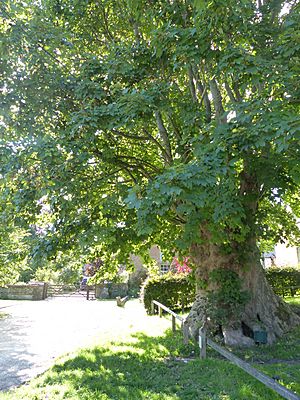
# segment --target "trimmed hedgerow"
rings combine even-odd
[[[175,311],[190,308],[195,298],[195,285],[187,274],[166,274],[160,276],[148,278],[142,288],[141,294],[147,314],[151,314],[151,304],[152,300],[156,300]]]
[[[284,297],[287,296],[294,296],[300,294],[300,270],[296,268],[290,267],[271,267],[265,270],[267,279],[275,292],[277,294]]]
[[[175,311],[189,308],[193,304],[195,297],[195,284],[191,279],[189,275],[183,274],[166,274],[159,276],[151,277],[146,280],[141,291],[141,296],[146,310],[148,314],[151,314],[151,304],[152,300],[156,300]],[[287,296],[291,296],[300,295],[300,270],[292,267],[271,267],[265,271],[267,279],[273,288],[276,294],[284,297]]]

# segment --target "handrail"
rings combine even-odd
[[[184,318],[180,316],[167,307],[161,303],[155,300],[153,300],[152,303],[153,304],[157,305],[159,308],[164,310],[182,322],[184,321]]]
[[[152,300],[151,304],[151,308],[152,314],[154,314],[155,308],[155,304],[158,308],[159,313],[159,317],[162,317],[162,310],[166,311],[167,312],[172,315],[172,331],[175,332],[176,330],[176,319],[180,321],[182,324],[183,326],[184,318],[180,316],[170,309],[161,303],[155,300]]]

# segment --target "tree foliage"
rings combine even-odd
[[[258,240],[300,240],[296,220],[299,215],[299,150],[299,49],[299,3],[285,1],[221,0],[203,1],[117,0],[42,0],[38,2],[4,0],[1,5],[1,132],[1,178],[6,184],[0,195],[4,210],[10,205],[8,212],[13,224],[22,228],[36,227],[39,241],[32,249],[32,256],[54,255],[59,251],[77,249],[86,254],[116,254],[122,262],[130,252],[142,252],[155,242],[167,252],[176,248],[185,249],[201,240],[199,227],[205,225],[210,233],[210,240],[225,246],[233,242],[243,245],[250,231]]]

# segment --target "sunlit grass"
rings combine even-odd
[[[284,298],[284,302],[285,301],[290,304],[299,306],[300,308],[300,298],[299,296],[297,297],[288,297]]]
[[[94,347],[80,350],[71,355],[67,355],[58,360],[52,368],[29,384],[12,391],[0,394],[0,400],[113,400],[144,400],[192,400],[196,399],[211,400],[280,400],[280,396],[210,350],[206,360],[199,360],[197,346],[192,344],[184,345],[180,330],[173,334],[170,329],[171,321],[165,318],[160,319],[156,316],[144,318],[141,325],[142,315],[138,316],[132,303],[132,321],[127,326],[123,326],[116,332],[111,332],[113,339],[106,333],[99,337],[98,344]],[[294,358],[300,353],[300,328],[296,330],[273,346],[262,346],[239,353],[253,365],[296,392],[300,393],[300,369]],[[269,365],[267,361],[274,358],[286,360],[288,364],[283,361]]]
[[[74,400],[101,399],[133,399],[169,400],[182,399],[221,399],[225,400],[254,399],[280,399],[274,393],[234,366],[222,360],[214,359],[199,360],[198,358],[187,362],[180,361],[169,356],[178,348],[179,342],[185,352],[192,351],[194,346],[183,346],[181,336],[174,335],[169,331],[164,335],[157,338],[140,333],[134,335],[136,341],[127,343],[126,341],[109,343],[104,347],[98,347],[79,351],[74,357],[64,359],[40,377],[36,379],[29,385],[7,394],[3,394],[0,399],[28,399],[39,400],[45,398],[51,400],[70,399]]]

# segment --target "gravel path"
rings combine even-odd
[[[0,319],[0,390],[6,390],[23,383],[49,368],[57,357],[81,347],[90,345],[99,340],[100,335],[103,340],[108,337],[113,339],[122,336],[122,329],[142,330],[147,317],[141,304],[136,300],[128,302],[124,309],[117,307],[115,301],[88,301],[83,298],[55,298],[37,302],[25,301],[18,301],[12,302],[0,301],[0,311],[10,315]]]

